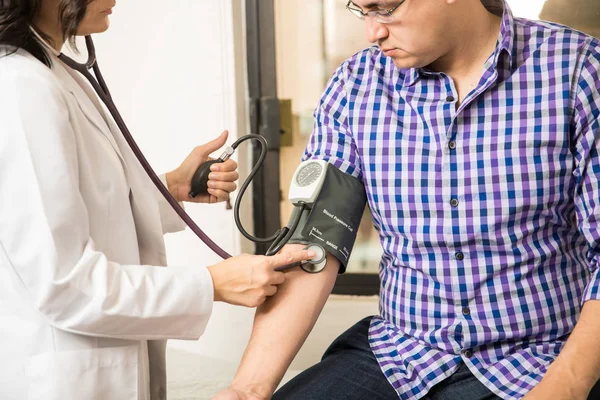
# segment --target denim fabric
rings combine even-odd
[[[371,316],[360,321],[338,337],[328,348],[323,356],[322,361],[295,377],[274,394],[272,400],[398,400],[398,395],[382,372],[369,345],[368,338],[368,332]],[[463,364],[454,374],[431,389],[422,400],[495,400],[500,399],[475,378],[468,368]],[[592,391],[587,400],[600,400],[600,383]]]

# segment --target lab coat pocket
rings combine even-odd
[[[138,346],[123,347],[101,348],[45,353],[30,358],[28,368],[28,399],[63,400],[71,399],[92,400],[138,400]]]

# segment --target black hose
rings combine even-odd
[[[234,217],[236,225],[243,236],[252,241],[258,243],[269,243],[277,239],[281,235],[281,230],[278,230],[273,236],[266,238],[259,238],[252,235],[247,232],[242,225],[239,215],[241,200],[247,188],[258,171],[261,168],[267,153],[267,142],[263,136],[255,134],[249,134],[240,138],[230,146],[235,150],[244,141],[252,139],[259,141],[261,145],[261,152],[258,160],[250,173],[240,188],[239,193],[236,199],[234,207]]]
[[[284,245],[287,244],[293,235],[301,219],[303,213],[306,208],[306,203],[300,201],[300,207],[296,206],[294,209],[295,214],[292,215],[292,222],[290,227],[285,227],[282,232],[286,230],[285,236],[281,240],[278,236],[278,240],[275,240],[266,253],[267,257],[273,255],[279,252]],[[283,236],[281,233],[279,236]]]

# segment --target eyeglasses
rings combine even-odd
[[[377,22],[385,24],[393,22],[395,19],[393,15],[394,11],[402,5],[406,0],[402,0],[399,4],[391,8],[383,10],[374,10],[366,12],[363,12],[362,9],[355,4],[351,0],[347,2],[346,9],[357,17],[364,20],[368,16],[372,18]]]

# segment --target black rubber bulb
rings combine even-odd
[[[209,179],[208,176],[211,172],[210,168],[212,164],[218,163],[222,163],[223,161],[219,159],[215,160],[210,160],[200,165],[200,166],[195,173],[191,181],[191,190],[188,197],[193,198],[200,194],[208,194],[208,186],[207,184]]]

